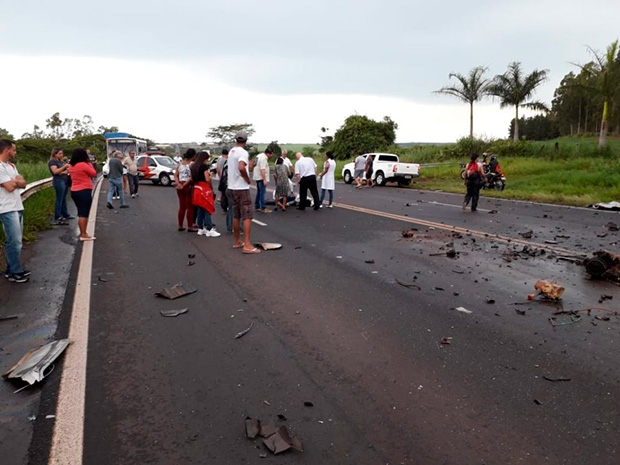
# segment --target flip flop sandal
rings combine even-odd
[[[262,252],[259,249],[255,248],[254,248],[249,251],[244,249],[243,252],[245,254],[258,254]]]
[[[243,244],[239,244],[241,245],[233,245],[233,249],[238,249],[243,248]]]

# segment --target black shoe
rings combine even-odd
[[[7,279],[11,282],[22,283],[24,283],[29,281],[29,277],[24,275],[23,273],[19,274],[13,274],[9,275]]]
[[[64,220],[71,220],[75,219],[75,217],[70,215],[61,219]]]
[[[26,277],[29,277],[31,275],[31,271],[29,270],[25,270],[19,275],[22,275]],[[4,275],[7,279],[11,276],[8,272],[5,272]]]
[[[114,208],[112,204],[108,202],[106,206],[107,206],[108,209],[112,209]]]
[[[121,209],[128,208],[129,208],[129,205],[121,205],[120,207]]]

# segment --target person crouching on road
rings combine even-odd
[[[195,161],[191,167],[191,171],[193,186],[192,202],[196,209],[196,221],[198,228],[197,235],[209,237],[219,237],[221,234],[217,232],[213,226],[211,215],[215,213],[215,204],[214,193],[211,184],[211,174],[209,170],[209,153],[203,151],[198,154]]]
[[[192,183],[191,166],[196,154],[194,149],[188,149],[184,154],[182,159],[174,173],[175,187],[178,196],[179,206],[177,215],[178,225],[178,231],[184,231],[184,218],[186,218],[188,232],[195,232],[199,231],[194,226],[194,208],[192,202]]]
[[[471,199],[471,212],[476,212],[479,198],[479,194],[483,181],[483,170],[478,163],[479,154],[473,154],[470,161],[465,169],[465,183],[467,190],[462,207],[465,211]]]
[[[250,179],[248,167],[249,163],[249,154],[244,148],[247,142],[247,132],[242,130],[235,135],[236,145],[229,153],[228,164],[228,190],[232,192],[233,202],[233,225],[234,243],[233,248],[241,248],[244,254],[257,254],[261,252],[253,246],[251,239],[251,229],[253,216],[252,211],[252,202],[250,192]],[[243,244],[240,239],[240,224],[243,220],[244,236]]]
[[[295,165],[295,175],[299,182],[300,201],[297,209],[304,211],[306,207],[308,189],[310,190],[314,203],[314,210],[319,210],[320,206],[320,202],[316,180],[316,174],[317,166],[313,159],[309,157],[304,157],[302,153],[299,151],[296,155],[297,161]]]
[[[255,201],[255,209],[260,212],[265,213],[271,213],[271,210],[266,208],[266,201],[265,196],[268,183],[269,185],[270,176],[268,159],[272,154],[272,150],[268,148],[262,153],[256,156],[253,172],[253,180],[256,182],[257,190]]]
[[[0,221],[3,227],[5,239],[4,250],[7,265],[5,276],[10,282],[24,283],[29,280],[30,271],[23,269],[21,265],[21,256],[23,233],[23,205],[19,189],[26,187],[26,181],[18,172],[13,162],[16,155],[16,145],[11,141],[2,138],[0,142]]]
[[[72,181],[71,188],[71,196],[77,208],[78,216],[78,224],[80,232],[79,240],[83,241],[91,241],[95,239],[86,232],[90,210],[92,202],[92,195],[93,185],[92,178],[96,177],[96,172],[89,160],[86,150],[81,148],[77,148],[73,150],[72,157],[69,163],[70,166],[69,171]]]
[[[324,164],[323,172],[319,176],[319,178],[322,179],[322,190],[320,200],[320,208],[322,208],[324,199],[325,199],[326,191],[329,192],[329,201],[328,208],[333,208],[333,195],[335,188],[335,176],[336,164],[333,153],[329,150],[326,154],[326,160]]]
[[[123,187],[123,172],[124,168],[121,160],[122,154],[120,151],[115,151],[109,161],[109,170],[108,177],[109,183],[107,199],[107,208],[112,209],[114,208],[112,203],[114,195],[114,191],[116,190],[120,199],[121,204],[120,208],[129,208],[125,203],[125,199]]]

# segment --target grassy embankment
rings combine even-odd
[[[620,139],[610,139],[607,149],[603,152],[598,151],[596,138],[561,138],[556,140],[541,142],[530,142],[523,147],[519,156],[510,156],[510,147],[505,147],[505,153],[499,155],[500,164],[507,177],[507,186],[505,191],[482,191],[483,196],[528,200],[569,205],[584,206],[594,203],[620,200]],[[446,165],[424,168],[419,178],[415,180],[411,187],[416,189],[437,190],[460,193],[464,193],[463,182],[460,177],[460,162],[466,162],[466,157],[455,157],[451,152],[452,145],[425,146],[400,149],[396,150],[403,162],[430,163],[446,163]],[[340,178],[341,167],[349,161],[338,161],[337,174]],[[559,151],[555,153],[554,146],[555,142],[559,142]]]

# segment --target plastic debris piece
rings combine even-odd
[[[29,422],[30,421],[35,421],[37,417],[35,416],[37,415],[33,415],[31,416],[30,416],[27,418]]]
[[[302,453],[303,447],[301,441],[297,438],[292,438],[285,425],[281,425],[275,433],[263,440],[264,445],[275,455],[292,448]]]
[[[537,399],[533,399],[533,402],[537,405],[542,405],[542,402]]]
[[[398,284],[404,287],[411,288],[419,290],[421,290],[421,287],[416,284],[412,283],[406,283],[401,281],[397,278],[396,277],[395,282]]]
[[[178,283],[170,288],[165,288],[155,293],[155,295],[161,297],[173,300],[177,298],[197,292],[197,289],[188,284]]]
[[[614,201],[607,203],[600,203],[589,205],[589,208],[601,209],[606,210],[611,210],[620,211],[620,202]]]
[[[45,419],[55,419],[55,415],[46,415]]]
[[[195,258],[196,255],[194,254],[188,254],[188,258],[192,259]]]
[[[276,243],[257,243],[253,246],[262,248],[264,250],[276,250],[282,248],[282,244]]]
[[[458,307],[454,309],[456,310],[456,311],[467,314],[472,314],[473,312],[463,307]]]
[[[443,337],[440,341],[441,344],[444,345],[450,345],[452,341],[452,337]]]
[[[374,264],[375,262],[375,260],[373,259],[368,259],[370,260],[365,260],[365,263],[370,264]]]
[[[277,416],[279,420],[283,421],[287,421],[287,417],[285,415],[279,414]]]
[[[250,417],[246,417],[245,421],[245,425],[246,437],[253,439],[259,435],[261,429],[260,420],[255,420]]]
[[[314,405],[313,403],[309,401],[305,401],[304,404],[304,406],[309,407],[313,407]]]
[[[246,334],[251,330],[253,326],[253,322],[251,322],[250,326],[246,329],[236,334],[235,339],[241,338],[242,337]]]
[[[2,376],[6,379],[20,378],[31,385],[42,380],[51,373],[51,370],[46,372],[47,368],[57,359],[71,342],[67,339],[63,339],[48,343],[38,348],[29,351],[10,369]]]
[[[554,377],[543,375],[542,378],[548,381],[553,382],[566,382],[571,381],[571,378],[563,377]]]
[[[564,292],[565,288],[549,280],[539,280],[535,283],[534,287],[536,291],[534,294],[530,294],[527,296],[528,300],[532,300],[538,295],[543,295],[545,298],[553,300],[559,300]]]
[[[160,312],[162,316],[167,317],[175,317],[188,312],[188,308],[182,308],[184,309],[174,310],[161,310]]]

